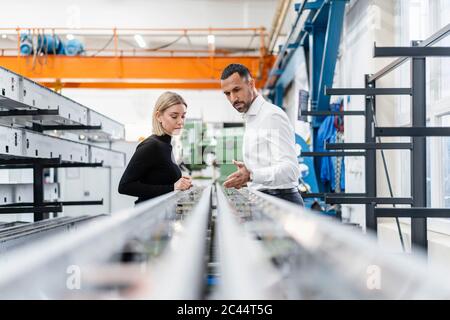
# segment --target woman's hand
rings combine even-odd
[[[188,176],[182,176],[174,185],[174,190],[179,190],[183,191],[189,189],[191,186],[192,188],[192,178]]]

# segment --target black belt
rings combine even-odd
[[[286,194],[295,193],[299,192],[298,188],[294,187],[296,188],[278,189],[262,189],[257,191],[259,191],[268,194],[273,195]]]

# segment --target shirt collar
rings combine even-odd
[[[248,111],[243,115],[244,117],[245,118],[249,116],[254,116],[258,114],[262,106],[265,101],[263,97],[261,95],[257,95],[253,102],[252,103]]]

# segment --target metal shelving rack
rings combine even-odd
[[[62,207],[66,205],[96,205],[103,204],[103,200],[89,201],[44,201],[44,169],[48,168],[77,167],[121,167],[125,165],[125,154],[94,144],[108,142],[123,139],[125,134],[123,125],[45,87],[6,69],[0,67],[0,134],[3,138],[0,142],[0,169],[33,169],[33,202],[17,202],[0,205],[0,214],[23,213],[34,213],[34,221],[43,220],[49,218],[49,212],[57,213],[62,211]],[[56,133],[68,132],[78,135],[84,135],[87,143],[81,142],[59,137]],[[52,135],[46,133],[52,131]]]
[[[399,58],[375,74],[365,76],[365,88],[325,88],[325,95],[365,95],[365,101],[365,139],[364,143],[351,143],[329,144],[325,146],[327,150],[365,150],[359,155],[365,157],[365,193],[358,197],[348,196],[342,197],[334,196],[327,199],[327,203],[356,204],[366,204],[366,229],[377,231],[377,218],[386,217],[411,217],[411,237],[413,250],[427,250],[427,218],[450,217],[450,210],[446,208],[426,208],[426,137],[440,136],[438,137],[450,136],[450,127],[426,127],[426,57],[450,57],[450,47],[431,47],[450,33],[450,24],[424,41],[414,41],[410,47],[380,47],[374,46],[374,57],[397,57]],[[384,149],[411,150],[411,197],[403,198],[382,198],[377,196],[376,167],[376,150],[386,150]],[[375,98],[379,95],[411,95],[411,104],[412,126],[407,128],[385,127],[378,127],[375,116],[377,110]],[[376,81],[397,68],[409,59],[411,67],[411,88],[376,88]],[[411,143],[382,143],[379,137],[411,137]],[[411,208],[377,208],[377,204],[402,204],[411,205]],[[356,155],[354,151],[337,151],[347,155]],[[315,115],[312,111],[311,115]]]

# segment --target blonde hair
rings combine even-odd
[[[152,131],[154,135],[161,136],[166,133],[163,128],[162,124],[158,121],[157,117],[158,111],[160,115],[167,109],[175,105],[180,104],[184,104],[187,108],[187,105],[183,98],[179,94],[172,92],[167,91],[162,94],[157,100],[153,111],[152,120],[152,127],[153,125]]]

